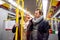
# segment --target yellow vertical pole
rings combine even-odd
[[[36,0],[36,7],[38,7],[38,1],[40,0]]]
[[[42,10],[42,0],[40,0],[40,2],[39,9]]]
[[[53,0],[50,0],[49,8],[48,13],[51,9],[52,3]]]
[[[51,27],[53,31],[53,18],[51,18]]]
[[[36,5],[41,11],[42,9],[42,0],[36,0]]]
[[[19,16],[18,18],[19,13],[19,9],[17,7],[16,9],[16,23],[17,25],[19,21],[18,20]],[[15,39],[16,40],[18,39],[18,25],[16,28],[16,31],[15,36],[16,34]],[[16,3],[19,4],[19,0],[16,0]]]
[[[38,0],[36,0],[36,5],[38,2]]]
[[[57,25],[58,27],[57,22],[58,21],[57,18],[55,18],[55,25],[56,23],[55,27],[56,25],[55,30],[57,31],[58,30]]]
[[[23,28],[24,22],[24,13],[22,9],[21,14],[21,40],[23,40],[23,32],[24,26]],[[22,4],[21,5],[23,9],[24,7],[24,0],[21,0]]]

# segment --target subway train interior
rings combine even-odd
[[[50,29],[48,31],[49,32],[49,35],[47,40],[60,40],[59,38],[60,38],[60,30],[59,30],[59,27],[60,27],[60,0],[0,0],[0,40],[28,40],[27,38],[27,31],[29,29],[28,25],[27,25],[28,23],[25,23],[25,21],[27,21],[30,22],[31,19],[34,19],[36,15],[39,16],[40,14],[37,14],[38,11],[36,9],[39,9],[41,12],[38,13],[44,13],[42,14],[43,18],[45,21],[48,21],[49,25],[50,25]],[[15,28],[15,33],[12,32],[12,30],[14,26],[17,27]],[[18,35],[19,31],[18,31],[20,29],[20,37],[19,37],[19,34]],[[33,39],[29,39],[29,40],[34,40],[34,38]],[[46,40],[46,39],[43,39],[43,40]],[[20,26],[18,26],[20,24]],[[43,27],[41,29],[43,29]],[[14,38],[14,36],[16,37]],[[40,40],[39,38],[38,40]],[[29,19],[29,20],[26,20]],[[42,33],[40,32],[40,33]],[[37,18],[36,18],[37,19]],[[44,25],[44,24],[43,24]],[[34,26],[33,26],[34,27]],[[20,27],[20,28],[19,27]],[[45,27],[46,28],[46,27]],[[36,28],[37,29],[37,28]],[[34,33],[35,34],[35,33]],[[19,37],[19,38],[18,38]],[[20,38],[20,39],[19,38]],[[37,40],[37,39],[36,39]]]

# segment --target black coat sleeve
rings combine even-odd
[[[12,32],[15,33],[16,31],[16,29],[15,24],[12,29]]]
[[[33,24],[31,19],[27,27],[27,31],[32,31],[33,29]]]
[[[44,32],[48,32],[51,27],[48,22],[49,21],[45,21],[44,26]]]
[[[31,19],[27,27],[27,40],[31,39],[30,38],[30,34],[33,29],[33,26],[32,21]]]

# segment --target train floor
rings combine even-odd
[[[58,35],[56,34],[51,34],[50,33],[49,38],[48,40],[58,40]]]
[[[58,34],[50,34],[48,40],[58,40]],[[23,40],[27,40],[25,38],[27,37],[25,36]]]
[[[11,31],[3,31],[5,32],[1,34],[4,34],[0,36],[0,40],[13,40],[14,35],[15,34],[11,33]],[[48,40],[58,40],[58,35],[56,34],[50,34]],[[26,38],[26,37],[27,36],[23,37]],[[24,40],[24,39],[23,38],[23,40]]]
[[[58,40],[58,35],[56,34],[50,34],[48,40]]]

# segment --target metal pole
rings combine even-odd
[[[24,23],[24,11],[20,11],[21,15],[21,40],[23,40],[23,33],[24,25],[23,27]],[[24,10],[24,0],[19,1],[22,2],[21,5],[21,6]]]
[[[19,22],[18,20],[19,16],[18,18],[19,13],[19,9],[17,7],[16,9],[16,24],[20,23]],[[18,25],[16,28],[16,32],[15,35],[16,33],[15,40],[19,39],[18,38]],[[19,1],[21,0],[16,0],[16,3],[19,4]]]

